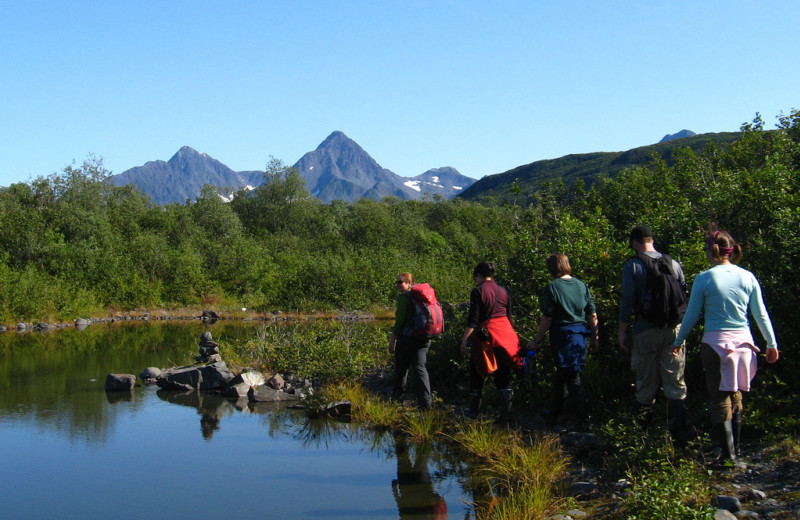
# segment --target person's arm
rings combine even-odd
[[[468,312],[465,332],[462,338],[461,348],[462,354],[467,355],[469,348],[469,338],[474,332],[478,325],[480,317],[480,292],[477,288],[473,288],[470,294],[470,304]]]
[[[538,344],[542,342],[547,331],[550,327],[554,318],[543,315],[539,323],[538,329],[533,339],[528,343],[527,347],[532,350],[537,350]]]
[[[467,355],[469,348],[468,348],[470,336],[474,333],[475,328],[471,327],[467,327],[463,336],[461,346],[461,350],[463,355]]]
[[[388,349],[390,353],[394,353],[395,351],[397,339],[401,335],[406,322],[410,315],[410,308],[413,304],[410,297],[405,294],[399,294],[397,299],[395,321],[390,338]]]
[[[674,342],[675,351],[679,350],[682,346],[686,338],[697,323],[703,310],[705,303],[705,298],[704,293],[707,280],[710,276],[706,270],[695,278],[690,294],[688,306],[681,323],[679,332]]]
[[[598,317],[596,313],[592,313],[588,318],[587,323],[589,326],[591,333],[590,346],[589,348],[592,353],[599,351],[599,338]]]
[[[599,351],[599,336],[598,319],[596,311],[596,305],[592,294],[588,287],[584,283],[585,289],[586,304],[584,310],[587,324],[591,332],[591,336],[589,350],[593,353]]]
[[[750,313],[752,314],[761,333],[767,342],[766,358],[768,363],[775,363],[779,358],[779,353],[776,339],[769,315],[764,304],[760,285],[753,275],[754,288],[748,305]]]
[[[622,297],[618,319],[618,347],[625,352],[629,351],[630,345],[630,339],[628,333],[631,317],[633,313],[636,297],[636,291],[635,280],[633,270],[635,263],[631,260],[624,264],[623,268],[622,285]]]
[[[536,350],[538,344],[542,342],[546,333],[549,329],[553,321],[553,317],[555,312],[554,297],[553,292],[554,290],[553,283],[549,283],[545,288],[542,294],[540,305],[542,313],[542,317],[540,320],[537,331],[533,338],[527,345],[528,349]]]

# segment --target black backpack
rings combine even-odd
[[[680,282],[672,268],[673,262],[672,258],[665,254],[658,258],[653,258],[641,252],[636,258],[643,262],[647,270],[644,294],[637,315],[659,327],[674,327],[680,323],[686,310],[687,304],[687,293],[685,285]]]

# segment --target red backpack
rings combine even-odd
[[[403,332],[405,336],[420,337],[424,337],[430,339],[440,335],[444,330],[444,320],[441,306],[436,297],[433,287],[426,283],[421,283],[413,286],[407,294],[410,296],[415,307],[415,311],[410,324],[405,327]]]

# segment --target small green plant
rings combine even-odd
[[[627,510],[626,520],[649,520],[655,518],[661,518],[675,520],[705,520],[714,518],[715,508],[708,505],[708,489],[703,482],[703,473],[696,464],[686,461],[681,461],[680,465],[663,464],[644,474],[629,476],[634,485],[629,496],[623,499]]]
[[[714,509],[707,505],[710,498],[709,488],[705,483],[707,475],[702,465],[693,459],[683,456],[673,445],[667,432],[657,427],[642,429],[630,418],[617,421],[611,420],[600,430],[604,436],[608,453],[606,460],[610,474],[623,474],[633,483],[630,492],[623,500],[624,504],[619,517],[628,520],[639,520],[659,518],[667,518],[675,520],[696,520],[713,518]]]

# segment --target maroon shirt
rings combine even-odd
[[[490,319],[505,316],[511,320],[512,314],[510,297],[506,289],[500,286],[493,280],[486,280],[471,291],[469,312],[467,319],[467,328],[476,328],[482,323]]]

